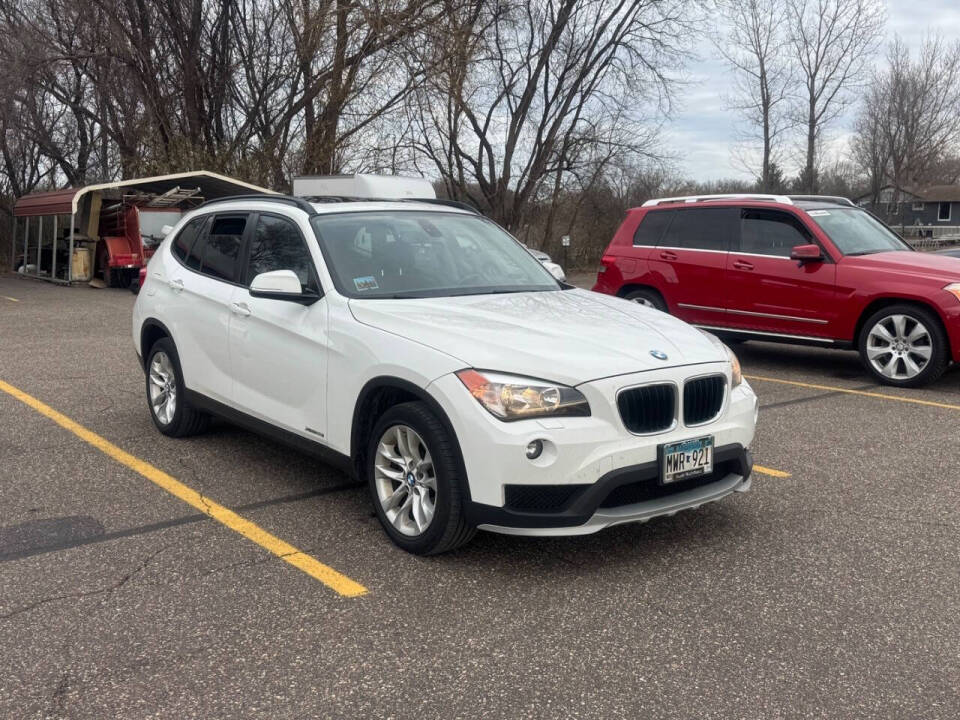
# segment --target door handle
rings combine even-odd
[[[675,260],[679,258],[675,253],[668,251],[660,251],[660,258],[666,260]]]
[[[237,315],[245,317],[251,315],[251,311],[249,307],[244,303],[237,303],[235,302],[230,304],[231,312]]]
[[[733,262],[733,268],[740,270],[744,270],[749,271],[754,269],[754,265],[746,261],[741,260],[737,260]]]
[[[168,285],[173,291],[178,292],[182,291],[184,288],[183,280],[179,279],[172,279],[168,281]]]

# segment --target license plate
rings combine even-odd
[[[713,461],[714,439],[713,435],[660,445],[661,482],[667,484],[711,473],[713,469]]]

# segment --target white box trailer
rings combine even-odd
[[[385,200],[406,199],[436,199],[436,193],[430,181],[424,178],[362,174],[355,175],[299,176],[293,178],[293,196],[307,198],[332,198]]]

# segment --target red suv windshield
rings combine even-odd
[[[903,241],[878,220],[865,211],[854,208],[831,208],[806,211],[812,220],[825,232],[839,251],[845,255],[862,255],[892,251],[908,251],[913,249]]]

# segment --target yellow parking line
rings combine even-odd
[[[753,471],[774,477],[781,478],[787,478],[791,477],[791,473],[762,466],[754,465],[753,467]]]
[[[40,413],[118,462],[139,474],[173,495],[301,570],[343,596],[354,597],[365,594],[368,590],[363,586],[264,530],[254,523],[218,504],[148,463],[128,453],[30,395],[0,380],[0,389]]]
[[[850,389],[839,387],[807,383],[753,375],[743,375],[750,380],[778,383],[812,389],[823,390],[882,399],[952,410],[960,410],[960,405],[942,403],[914,398],[908,398],[880,393]]]
[[[18,299],[12,297],[6,296],[0,296],[9,301],[17,303],[20,302]]]

